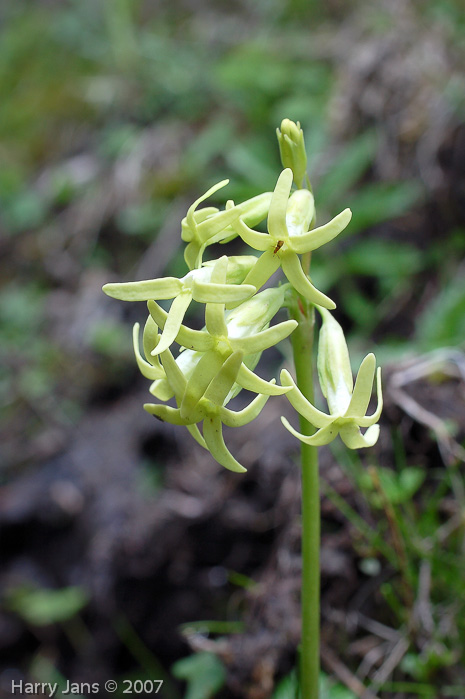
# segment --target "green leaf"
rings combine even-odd
[[[370,240],[362,240],[354,245],[348,250],[344,252],[344,265],[347,274],[383,277],[392,277],[397,280],[414,274],[420,270],[424,262],[424,255],[409,244],[385,240],[374,239]]]
[[[463,343],[465,336],[465,273],[460,269],[452,279],[448,278],[443,287],[427,307],[417,323],[417,337],[421,346],[426,349],[432,349],[436,347],[455,346]]]
[[[335,205],[340,205],[341,201],[351,187],[356,184],[375,158],[377,146],[377,140],[375,132],[368,132],[359,136],[349,143],[339,155],[332,167],[317,186],[315,192],[317,197],[318,205],[323,208],[331,208]]]
[[[76,615],[88,603],[88,597],[85,591],[80,587],[75,586],[55,590],[47,589],[33,589],[23,586],[10,591],[7,595],[7,605],[10,610],[15,612],[29,623],[35,626],[42,626],[67,621]]]
[[[426,477],[426,473],[424,469],[416,467],[405,467],[399,476],[399,484],[402,495],[402,499],[396,502],[408,502],[419,489],[423,483]]]
[[[282,679],[276,687],[274,692],[271,699],[295,699],[298,695],[298,689],[299,685],[296,673],[297,672],[293,671],[291,673]]]
[[[390,503],[395,504],[402,504],[408,502],[415,494],[424,482],[426,475],[424,469],[412,466],[413,467],[405,467],[399,474],[387,468],[378,467],[377,471],[384,494]],[[371,476],[366,472],[361,477],[360,482],[362,487],[369,491],[374,491],[375,489]],[[382,507],[382,499],[379,494],[375,493],[371,496],[373,504]]]
[[[356,699],[356,695],[346,687],[339,683],[335,684],[331,679],[331,678],[322,673],[320,675],[320,699]]]
[[[353,212],[353,218],[350,226],[347,230],[351,234],[400,215],[406,211],[419,200],[421,193],[421,188],[418,183],[410,181],[394,183],[378,183],[368,184],[352,195],[350,204]]]
[[[320,699],[356,699],[356,695],[346,687],[339,683],[335,684],[325,673],[320,673],[319,694]],[[271,699],[296,699],[299,695],[299,684],[297,675],[294,669],[290,674],[283,678],[276,687]]]
[[[178,679],[187,681],[187,688],[185,699],[209,699],[214,696],[214,693],[220,690],[225,683],[226,675],[224,666],[220,659],[213,653],[206,652],[202,652],[177,661],[172,667],[172,674]]]
[[[423,482],[425,478],[425,473],[422,469],[414,467],[407,467],[398,474],[388,469],[379,469],[379,476],[382,487],[389,501],[394,504],[401,504],[407,502],[411,499]]]

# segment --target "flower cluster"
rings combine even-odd
[[[352,214],[347,208],[325,225],[315,227],[315,206],[306,171],[306,157],[301,126],[285,119],[277,133],[284,169],[279,176],[273,192],[267,192],[239,204],[228,200],[223,210],[208,206],[199,209],[200,204],[227,184],[227,180],[214,186],[192,204],[181,224],[181,238],[186,244],[184,256],[189,271],[184,276],[104,285],[104,292],[115,299],[147,302],[149,314],[142,336],[143,354],[140,349],[139,324],[135,324],[133,336],[136,360],[141,373],[152,382],[150,392],[161,403],[147,403],[143,408],[159,419],[186,427],[199,444],[208,449],[219,463],[233,471],[245,470],[229,451],[224,442],[222,426],[237,427],[248,423],[259,414],[269,397],[285,394],[297,411],[301,412],[318,430],[312,437],[298,434],[283,417],[284,425],[298,438],[310,444],[326,444],[339,433],[350,449],[371,445],[377,440],[379,429],[376,425],[381,409],[381,398],[375,415],[365,417],[375,370],[374,355],[368,355],[362,364],[354,387],[342,329],[327,310],[336,308],[334,302],[313,285],[302,263],[302,257],[335,238],[349,223]],[[284,306],[288,293],[299,295],[319,309],[323,319],[319,348],[319,374],[323,392],[328,401],[330,415],[320,412],[305,399],[287,371],[281,372],[281,387],[274,380],[266,381],[254,372],[263,351],[285,339],[296,329],[297,321],[289,320],[270,325],[279,309]],[[207,248],[218,243],[224,244],[237,237],[258,253],[202,260]],[[186,313],[192,301],[205,305],[205,327],[195,331],[185,324]],[[243,388],[257,394],[245,408],[235,412],[226,406]],[[262,289],[280,268],[288,281],[273,287]],[[166,311],[157,301],[172,301]],[[266,220],[266,232],[255,229]],[[362,426],[370,426],[364,437],[359,431]],[[171,349],[175,342],[179,347],[176,357]],[[382,392],[378,373],[378,396]]]
[[[139,347],[139,325],[134,328],[134,349],[138,365],[143,375],[153,381],[149,392],[165,403],[174,397],[177,407],[164,404],[145,404],[145,409],[156,417],[174,424],[186,426],[197,441],[209,450],[219,463],[230,470],[239,471],[245,470],[229,452],[224,443],[221,425],[238,426],[246,424],[257,417],[269,396],[286,393],[289,389],[264,380],[253,371],[263,351],[289,336],[297,324],[295,320],[287,320],[270,327],[270,322],[284,303],[285,286],[267,289],[255,295],[255,287],[239,283],[252,263],[248,256],[237,258],[223,256],[179,280],[171,279],[105,285],[104,291],[111,296],[125,300],[148,300],[149,317],[144,329],[143,340],[144,360]],[[193,297],[205,303],[205,326],[203,330],[193,330],[182,323],[183,315]],[[257,397],[245,408],[236,413],[225,406],[243,388],[257,393]],[[175,297],[168,313],[154,300]],[[169,347],[174,341],[183,349],[175,360]],[[229,310],[225,309],[226,302],[252,297]],[[197,426],[201,421],[203,426],[203,437]]]

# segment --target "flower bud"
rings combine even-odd
[[[309,190],[301,189],[296,191],[290,196],[286,212],[286,226],[289,235],[296,236],[306,234],[309,230],[315,214],[314,196]]]
[[[253,255],[242,255],[240,256],[228,256],[228,262],[226,279],[226,283],[231,284],[242,284],[242,283],[258,259]],[[210,275],[209,280],[211,277],[211,271],[218,260],[214,259],[203,263],[202,269],[206,269],[210,270]],[[201,270],[196,270],[197,272]]]
[[[320,385],[332,414],[345,414],[349,405],[353,390],[353,379],[351,370],[349,354],[344,334],[341,326],[326,309],[318,308],[323,320],[319,335],[318,356],[317,362]]]
[[[228,337],[236,339],[252,336],[268,327],[269,323],[284,303],[285,286],[277,288],[269,288],[257,294],[253,297],[242,303],[233,310],[226,312],[225,316],[228,332]]]
[[[282,164],[284,168],[291,168],[293,173],[293,179],[298,188],[302,188],[306,176],[307,164],[307,159],[303,133],[299,122],[296,123],[288,119],[284,119],[281,124],[281,128],[276,129]]]

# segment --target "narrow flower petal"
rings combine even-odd
[[[313,303],[329,309],[333,309],[337,306],[332,300],[314,287],[304,273],[302,269],[300,261],[297,255],[287,250],[281,257],[281,265],[284,273],[289,281],[299,293]]]
[[[382,387],[381,380],[381,368],[379,367],[377,371],[377,388],[378,402],[376,411],[370,416],[368,415],[357,419],[357,423],[362,427],[368,427],[376,423],[380,418],[383,407]]]
[[[213,244],[213,242],[218,242],[222,245],[229,243],[233,240],[238,237],[237,233],[233,232],[230,236],[226,238],[222,238],[221,240],[216,241],[215,239],[211,239],[211,244]]]
[[[168,349],[163,352],[162,357],[163,367],[165,371],[168,382],[178,402],[180,402],[185,392],[187,384],[187,381],[182,371],[175,360],[169,349]]]
[[[202,247],[197,240],[193,240],[184,248],[184,259],[189,269],[192,270],[198,268],[201,264],[203,252],[206,247],[205,243]]]
[[[257,260],[256,256],[252,254],[248,255],[242,255],[228,256],[228,265],[227,270],[226,283],[236,285],[244,283],[248,284],[250,282],[245,282],[245,278],[254,266]],[[205,263],[205,266],[209,266],[211,263]]]
[[[220,211],[207,219],[201,223],[197,225],[196,232],[197,239],[203,244],[225,230],[226,235],[231,235],[226,229],[238,219],[240,215],[240,211],[235,207],[221,211]]]
[[[201,268],[203,264],[203,255],[207,247],[223,240],[223,234],[221,233],[216,236],[214,236],[206,241],[190,254],[189,254],[188,250],[189,246],[185,249],[184,256],[186,262],[191,270]]]
[[[273,192],[265,192],[245,201],[237,206],[241,213],[240,212],[241,217],[248,225],[253,226],[261,222],[267,216]]]
[[[233,227],[236,232],[246,244],[255,249],[260,251],[264,251],[270,248],[273,244],[273,240],[269,234],[257,232],[250,228],[243,220],[240,218],[233,222]]]
[[[204,207],[198,211],[194,211],[194,226],[189,225],[187,216],[182,219],[181,226],[181,238],[184,242],[188,243],[192,241],[194,237],[195,233],[195,226],[200,223],[213,214],[217,213],[219,210],[215,207]]]
[[[113,298],[126,301],[147,301],[151,299],[163,300],[175,298],[183,290],[183,284],[178,278],[171,277],[157,279],[123,283],[111,283],[104,285],[103,290],[107,295]]]
[[[251,401],[248,406],[241,410],[236,412],[223,407],[220,412],[221,421],[227,426],[232,427],[241,427],[255,419],[259,414],[268,400],[269,395],[259,394],[256,398]]]
[[[205,311],[205,320],[208,333],[215,338],[223,337],[227,337],[227,327],[225,321],[224,314],[225,304],[214,303],[206,304]]]
[[[222,424],[219,417],[207,417],[203,423],[203,434],[207,447],[215,460],[224,467],[232,471],[241,473],[247,470],[234,458],[225,445],[222,430]]]
[[[176,337],[176,342],[186,349],[192,349],[196,351],[202,352],[210,350],[214,346],[215,340],[208,332],[194,330],[182,325]]]
[[[260,257],[256,258],[256,262],[244,280],[243,284],[249,285],[253,285],[257,291],[261,288],[280,267],[280,261],[277,256],[272,253],[274,252],[270,249],[263,253]],[[229,311],[235,308],[240,304],[237,302],[229,302],[226,307]]]
[[[166,378],[163,379],[155,380],[149,388],[149,392],[155,397],[161,401],[166,402],[170,400],[174,396],[174,392]]]
[[[164,326],[163,331],[158,344],[152,351],[152,356],[156,356],[166,350],[175,340],[180,330],[185,313],[192,299],[192,295],[191,291],[182,291],[173,301]]]
[[[192,423],[187,419],[181,417],[180,410],[163,404],[154,404],[146,403],[143,407],[147,412],[165,422],[180,426],[186,426]]]
[[[317,446],[322,446],[331,442],[337,435],[339,431],[337,425],[333,422],[317,431],[314,435],[307,436],[300,433],[292,427],[286,418],[282,416],[281,419],[282,423],[288,431],[301,441],[308,445]]]
[[[195,281],[193,285],[193,299],[200,303],[216,303],[241,302],[252,296],[256,291],[256,287],[249,284],[220,284],[199,282]]]
[[[288,320],[271,327],[266,330],[256,333],[254,336],[235,339],[230,339],[231,347],[235,350],[241,350],[246,354],[252,354],[257,352],[261,352],[268,348],[277,344],[291,334],[298,324],[296,320]]]
[[[153,366],[160,366],[158,357],[156,358],[152,357],[151,352],[156,346],[158,344],[159,340],[158,326],[150,315],[147,318],[144,328],[143,335],[143,341],[142,341],[145,357]]]
[[[211,274],[210,280],[212,283],[225,284],[227,279],[228,259],[226,255],[224,255],[217,259],[213,267]]]
[[[197,404],[204,394],[209,385],[221,369],[223,365],[223,359],[216,351],[210,351],[201,357],[186,385],[180,408],[182,417],[185,417],[193,411]]]
[[[247,367],[243,362],[238,373],[236,381],[244,389],[258,393],[268,395],[283,395],[292,389],[288,386],[277,386],[274,379],[269,382],[263,379],[249,369]]]
[[[301,235],[289,237],[290,247],[294,252],[301,254],[315,250],[333,239],[345,229],[350,221],[352,216],[351,210],[347,208],[326,224]]]
[[[357,376],[351,399],[345,415],[347,417],[354,417],[358,423],[358,418],[365,416],[371,396],[376,365],[376,360],[374,354],[370,353],[365,357],[360,366]]]
[[[168,316],[168,313],[163,309],[153,300],[149,300],[147,304],[148,309],[151,316],[155,324],[163,330]]]
[[[240,352],[235,352],[226,359],[220,369],[216,374],[204,394],[204,398],[217,406],[223,406],[230,391],[236,380],[244,355]]]
[[[153,380],[165,378],[165,373],[160,365],[155,366],[145,361],[141,355],[139,345],[139,333],[140,327],[139,323],[135,323],[133,329],[133,345],[137,366],[144,377]]]
[[[197,269],[201,267],[203,254],[207,246],[221,241],[225,238],[236,237],[236,232],[231,237],[230,226],[239,218],[240,212],[237,207],[233,207],[226,210],[220,211],[196,225],[195,232],[190,242],[187,246],[184,252],[184,257],[189,269]]]
[[[196,222],[194,214],[196,210],[200,203],[204,201],[219,190],[224,187],[229,183],[229,178],[214,185],[209,189],[190,206],[186,215],[187,223],[193,228],[195,228]]]
[[[190,329],[182,324],[175,339],[177,343],[186,348],[198,351],[206,351],[212,348],[214,340],[207,332],[194,330]],[[163,329],[164,328],[169,314],[154,301],[149,301],[147,305],[150,314],[156,325]]]
[[[371,425],[364,435],[362,435],[358,426],[354,423],[349,423],[349,424],[342,426],[340,430],[340,435],[342,440],[349,449],[356,449],[368,447],[372,447],[377,442],[380,431],[379,425]]]
[[[333,418],[315,408],[304,396],[298,388],[287,370],[283,369],[280,375],[281,384],[286,387],[293,387],[286,396],[296,411],[306,419],[309,423],[318,428],[322,428],[327,426],[333,422]]]
[[[224,316],[224,303],[207,303],[205,310],[205,315],[206,327],[209,334],[216,337],[227,336],[227,329]],[[226,280],[228,261],[226,255],[217,260],[212,270],[211,279],[212,283],[220,284],[224,284]]]
[[[233,255],[228,257],[229,262],[228,267],[228,275],[226,280],[228,284],[240,284],[249,270],[253,266],[247,260],[255,260],[255,255]],[[232,229],[229,225],[228,228],[213,236],[200,246],[195,266],[197,268],[204,266],[210,266],[216,262],[216,260],[210,260],[206,262],[202,262],[203,254],[208,246],[217,243],[228,243],[238,236]],[[241,269],[244,265],[248,266],[248,270],[244,273],[241,273]],[[242,260],[238,265],[233,261]],[[225,236],[231,230],[231,235]]]
[[[280,266],[280,259],[274,254],[273,250],[268,249],[258,258],[254,266],[244,280],[244,284],[250,284],[256,287],[257,291],[264,285],[277,270]]]
[[[292,169],[287,168],[280,173],[270,204],[268,216],[268,228],[270,235],[277,240],[288,240],[288,233],[286,225],[286,214],[293,178]]]
[[[207,446],[203,437],[201,434],[197,425],[186,425],[187,429],[191,435],[199,445],[206,449],[207,449]]]

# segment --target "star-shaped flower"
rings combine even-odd
[[[175,408],[161,404],[144,404],[145,410],[160,419],[176,425],[185,425],[201,445],[207,448],[218,463],[230,470],[237,472],[247,471],[231,454],[225,444],[222,431],[222,425],[233,427],[243,426],[257,417],[268,399],[269,395],[259,395],[245,408],[236,412],[225,407],[232,395],[243,360],[242,352],[234,352],[222,361],[218,355],[216,364],[212,364],[212,358],[205,355],[197,365],[195,373],[195,395],[189,389],[189,382],[168,349],[161,355],[167,378],[172,388],[179,408]],[[203,422],[203,438],[196,423]]]
[[[375,354],[369,353],[362,362],[354,386],[351,372],[349,356],[342,329],[328,311],[321,309],[323,320],[318,353],[318,370],[322,392],[327,400],[330,411],[329,415],[320,411],[309,402],[297,387],[288,371],[281,371],[281,384],[292,388],[286,395],[293,407],[311,424],[318,429],[312,436],[306,436],[296,431],[284,416],[281,419],[284,425],[293,435],[306,444],[317,446],[328,444],[339,434],[346,446],[352,449],[373,446],[380,435],[378,422],[382,409],[381,368],[377,372],[377,383],[378,403],[376,411],[371,415],[366,414],[372,391],[376,367]],[[359,427],[369,427],[363,436]]]
[[[201,267],[202,257],[206,247],[219,242],[227,242],[238,235],[230,226],[240,215],[251,225],[255,225],[266,217],[271,198],[271,193],[267,192],[252,198],[237,206],[232,201],[228,202],[225,210],[221,211],[214,207],[207,207],[197,210],[199,204],[220,189],[228,184],[230,180],[224,180],[210,188],[207,192],[195,201],[188,210],[186,217],[182,221],[182,231],[181,236],[183,241],[188,243],[184,252],[184,258],[190,270]]]
[[[297,190],[290,196],[293,178],[292,170],[288,168],[281,173],[272,196],[268,216],[268,233],[258,232],[250,228],[242,218],[233,220],[231,225],[244,241],[253,248],[263,252],[243,283],[254,285],[258,290],[280,266],[289,281],[298,292],[312,303],[327,308],[335,308],[334,302],[314,287],[302,269],[299,255],[312,251],[336,237],[348,224],[352,215],[350,209],[346,209],[328,223],[311,231],[310,227],[314,217],[314,203],[312,193],[307,190]]]
[[[205,310],[206,327],[198,332],[181,324],[174,340],[184,349],[176,360],[189,378],[194,391],[197,384],[196,372],[198,363],[203,362],[210,367],[230,356],[234,352],[241,352],[244,358],[237,375],[237,392],[242,388],[259,393],[279,395],[285,392],[283,388],[263,380],[252,371],[258,362],[262,351],[278,343],[290,335],[297,325],[296,320],[287,320],[269,328],[269,323],[284,302],[285,286],[271,289],[267,289],[244,302],[234,309],[225,312],[224,304],[207,302]],[[165,329],[169,316],[155,301],[148,301],[148,309],[157,326]],[[165,401],[170,397],[166,382],[162,379],[152,384],[151,393]],[[211,282],[220,283],[226,271],[227,258],[220,258],[215,266]],[[159,354],[160,342],[152,351],[152,355]]]
[[[154,380],[152,386],[160,383],[167,384],[168,388],[167,397],[161,397],[162,400],[169,400],[174,394],[168,384],[165,370],[160,361],[159,356],[152,357],[151,350],[159,343],[160,339],[158,332],[158,328],[153,318],[149,315],[144,328],[143,337],[143,343],[144,353],[149,362],[141,356],[139,345],[139,331],[140,327],[139,323],[135,323],[133,330],[133,345],[138,367],[144,377]],[[197,426],[197,424],[187,425],[187,429],[198,443],[206,449],[206,444]]]
[[[229,257],[223,257],[199,269],[194,269],[180,279],[174,277],[170,277],[126,283],[107,283],[102,290],[108,295],[119,300],[132,301],[141,301],[174,299],[164,326],[164,330],[156,349],[156,354],[161,353],[171,345],[178,333],[187,310],[192,300],[202,303],[239,303],[252,296],[256,290],[254,286],[241,283],[256,261],[255,257],[251,256]],[[221,283],[214,282],[215,266],[218,262],[226,271]]]

